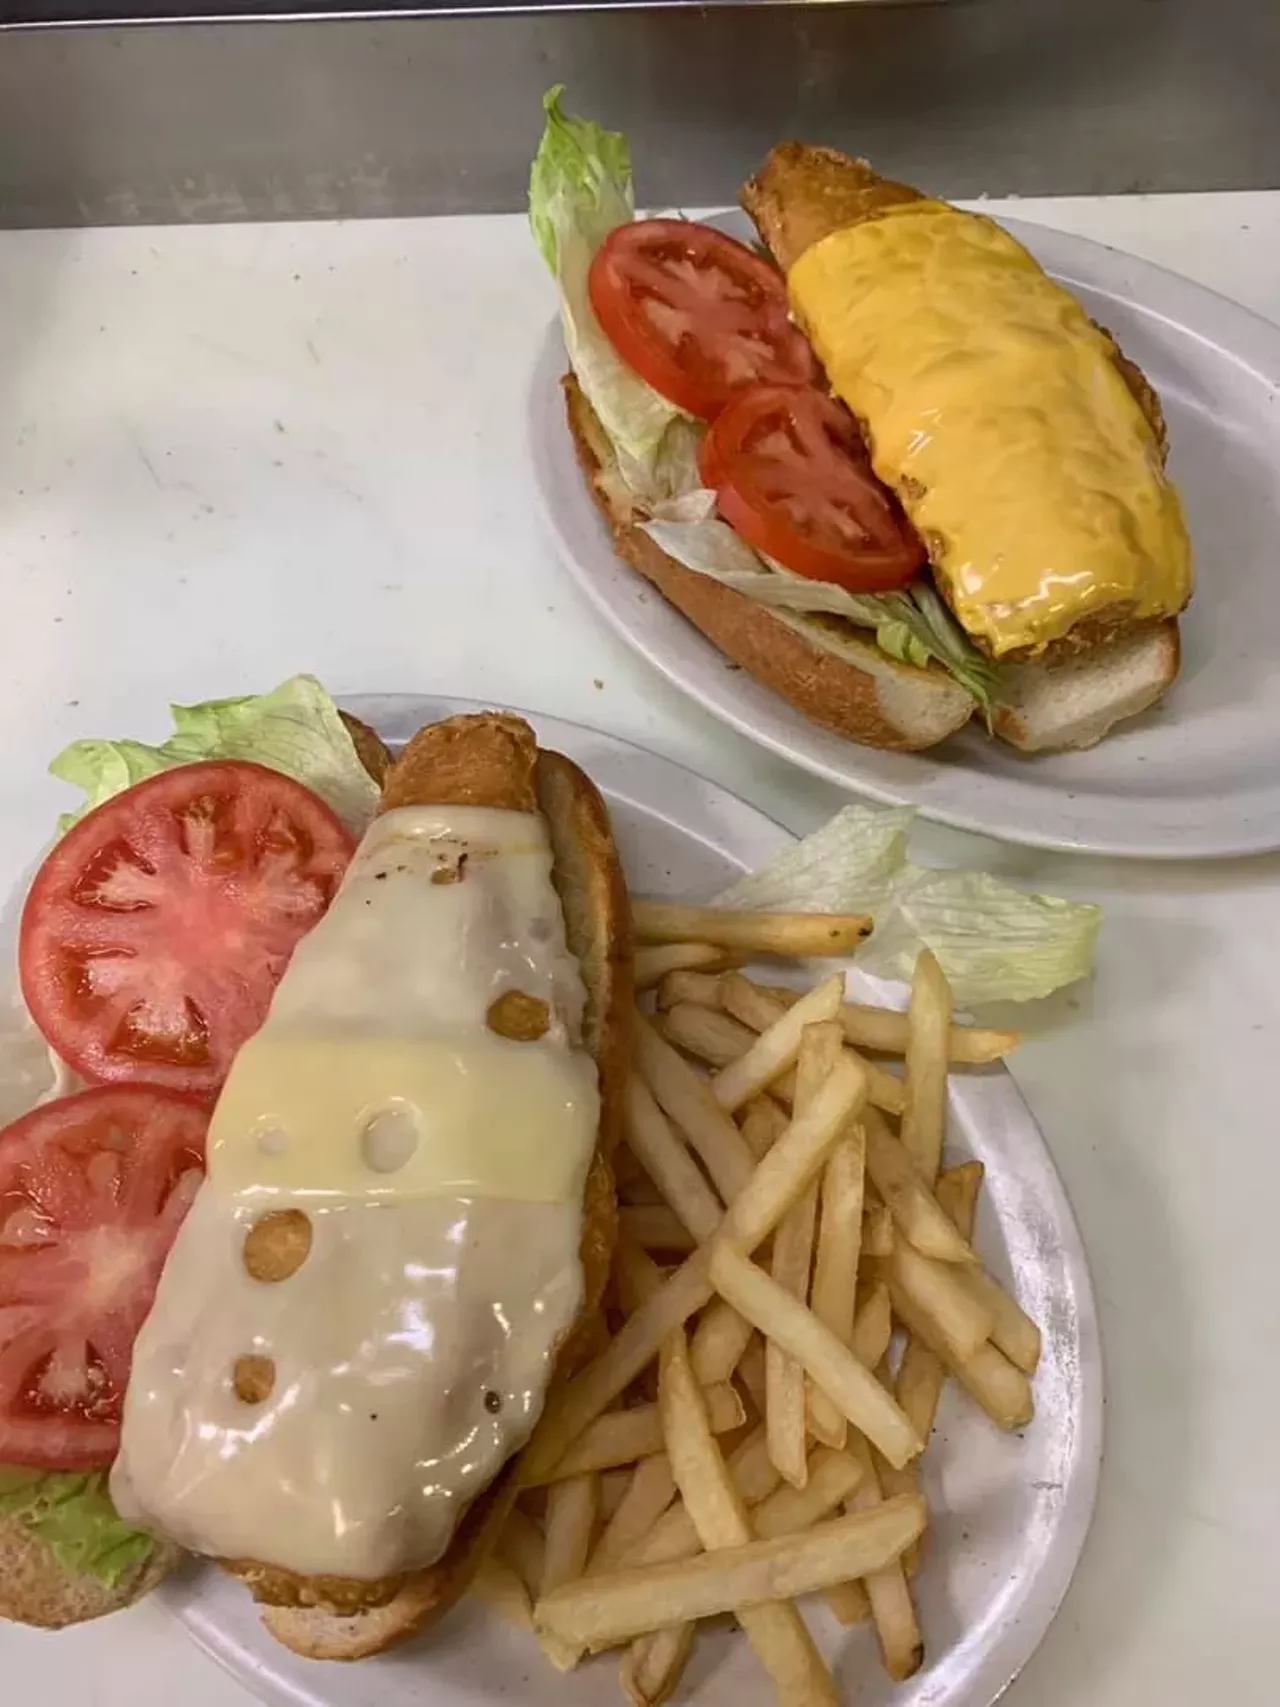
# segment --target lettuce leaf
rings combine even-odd
[[[922,667],[932,660],[943,666],[986,710],[998,693],[998,670],[975,649],[925,576],[919,577],[904,591],[880,594],[857,594],[835,584],[802,577],[757,554],[724,522],[714,518],[715,493],[694,490],[659,508],[641,528],[667,553],[686,567],[774,609],[836,616],[873,631],[879,648],[899,661]]]
[[[157,772],[187,763],[213,759],[248,759],[297,779],[323,798],[355,834],[363,833],[378,803],[378,789],[362,765],[333,700],[313,676],[297,675],[266,694],[171,707],[175,732],[156,747],[128,740],[80,740],[67,747],[50,765],[51,774],[84,790],[85,804],[59,821],[60,833],[107,799]]]
[[[564,336],[571,368],[616,451],[622,479],[639,498],[663,496],[662,461],[670,428],[687,419],[624,363],[600,328],[590,304],[587,285],[589,267],[597,249],[612,230],[633,220],[635,209],[629,146],[624,136],[562,111],[560,85],[544,96],[545,129],[530,175],[529,216],[534,239],[559,288]]]
[[[874,918],[874,930],[857,955],[858,967],[875,976],[909,983],[917,955],[926,946],[935,953],[962,1008],[995,1001],[1025,1001],[1042,997],[1091,973],[1102,914],[1099,906],[1024,892],[984,872],[923,868],[908,861],[906,844],[916,808],[882,808],[860,805],[845,807],[833,820],[718,896],[717,903],[746,909],[866,912]]]
[[[69,1572],[90,1574],[112,1589],[143,1567],[157,1545],[153,1537],[128,1525],[117,1515],[108,1493],[105,1474],[44,1473],[26,1468],[0,1466],[0,1513],[16,1517],[48,1547],[60,1566]]]

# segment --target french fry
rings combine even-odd
[[[756,1032],[761,1032],[776,1022],[786,1010],[786,1005],[741,973],[729,972],[721,979],[720,1002],[726,1011]],[[862,1065],[868,1076],[869,1100],[889,1113],[901,1115],[905,1102],[905,1082],[879,1064],[867,1060],[851,1049],[847,1054]],[[785,1075],[773,1085],[773,1093],[784,1101],[789,1100],[790,1090]],[[793,1002],[804,998],[795,997]]]
[[[781,1475],[796,1488],[804,1487],[808,1474],[806,1380],[804,1368],[773,1340],[766,1340],[766,1417],[770,1454]],[[803,1303],[808,1295],[817,1207],[817,1181],[810,1185],[775,1231],[770,1269],[774,1283]],[[807,1113],[842,1053],[842,1034],[837,1023],[819,1021],[803,1027],[798,1050],[795,1112],[800,1115]],[[788,1019],[806,1011],[803,1001],[790,1010]],[[771,1034],[765,1032],[759,1040],[762,1045]]]
[[[657,1187],[666,1202],[695,1238],[701,1241],[711,1236],[723,1213],[719,1200],[703,1175],[685,1143],[676,1135],[645,1081],[633,1073],[627,1085],[624,1102],[624,1129],[628,1147]]]
[[[674,1693],[691,1651],[697,1627],[691,1622],[668,1627],[635,1639],[626,1650],[620,1663],[620,1680],[623,1691],[632,1707],[660,1707]]]
[[[847,1627],[869,1621],[871,1614],[870,1604],[861,1581],[856,1580],[833,1587],[822,1596],[829,1608],[842,1625]],[[918,1546],[918,1540],[910,1546]]]
[[[725,1467],[689,1364],[683,1332],[678,1329],[663,1346],[660,1374],[660,1396],[668,1453],[677,1483],[700,1542],[710,1555],[714,1550],[740,1548],[751,1544],[752,1531],[746,1508]],[[793,1604],[777,1603],[735,1607],[735,1614],[760,1661],[774,1683],[782,1707],[802,1707],[818,1701],[839,1707],[835,1686]]]
[[[905,1056],[908,1039],[908,1020],[904,1012],[846,1001],[842,1006],[839,1017],[847,1040],[855,1049],[868,1049],[885,1054]],[[948,1035],[948,1061],[954,1065],[983,1065],[999,1060],[1023,1042],[1024,1034],[1017,1031],[983,1028],[952,1023]],[[789,1005],[798,999],[798,992],[786,986],[760,985],[766,992]]]
[[[724,1067],[740,1058],[756,1042],[756,1034],[717,1006],[705,1006],[686,1001],[659,1012],[653,1022],[660,1034],[681,1051],[711,1067]]]
[[[643,1015],[635,1016],[635,1054],[641,1072],[659,1106],[678,1127],[702,1161],[722,1198],[728,1203],[738,1195],[751,1175],[755,1160],[732,1119],[699,1076],[675,1048],[660,1037]]]
[[[762,1159],[787,1127],[788,1117],[778,1103],[768,1094],[749,1101],[740,1112],[739,1121],[744,1140],[758,1161]]]
[[[715,972],[679,969],[669,972],[659,982],[656,992],[656,1005],[660,1012],[686,1005],[692,1005],[717,1010],[719,997],[719,974]]]
[[[674,972],[719,969],[731,964],[731,958],[722,948],[706,943],[667,943],[637,947],[633,961],[634,988],[640,992],[657,986],[664,977]]]
[[[717,1298],[704,1312],[692,1337],[690,1356],[700,1385],[711,1386],[730,1379],[739,1364],[755,1331],[731,1306]]]
[[[992,1313],[976,1301],[961,1285],[958,1265],[938,1262],[922,1255],[902,1239],[896,1239],[891,1257],[878,1261],[876,1272],[890,1283],[895,1312],[901,1316],[899,1293],[908,1298],[916,1312],[925,1316],[933,1323],[935,1336],[943,1340],[960,1359],[972,1355],[988,1337],[993,1323]]]
[[[861,1429],[891,1463],[899,1467],[918,1454],[923,1445],[895,1401],[874,1376],[810,1311],[722,1238],[712,1246],[711,1277],[716,1289],[765,1335],[788,1351],[857,1428]]]
[[[819,1221],[810,1302],[814,1314],[844,1344],[851,1343],[855,1314],[856,1287],[862,1234],[864,1190],[864,1138],[860,1122],[851,1122],[827,1162],[821,1181]],[[816,1438],[837,1449],[846,1443],[847,1420],[812,1381],[807,1382],[808,1426]]]
[[[702,1549],[698,1534],[683,1499],[677,1499],[638,1543],[619,1561],[624,1568],[648,1566],[691,1557]],[[777,1490],[780,1478],[769,1457],[765,1431],[761,1428],[754,1431],[726,1460],[726,1469],[746,1507],[757,1507]]]
[[[864,1209],[862,1230],[861,1255],[872,1258],[891,1256],[894,1248],[894,1236],[892,1218],[886,1206],[879,1200],[872,1202],[868,1201]]]
[[[784,1009],[774,1022],[758,1035],[744,1054],[721,1069],[711,1080],[711,1092],[720,1106],[732,1113],[763,1091],[798,1060],[803,1034],[808,1026],[833,1019],[839,1008],[844,988],[843,975],[835,974],[813,988],[790,1009]]]
[[[634,1242],[647,1252],[674,1253],[687,1253],[696,1247],[695,1238],[678,1215],[664,1204],[624,1205],[619,1208],[619,1224]]]
[[[468,1593],[507,1622],[528,1631],[534,1630],[530,1595],[518,1572],[495,1553],[482,1560],[469,1586]]]
[[[545,1549],[541,1597],[581,1577],[584,1571],[596,1518],[597,1502],[597,1481],[594,1475],[587,1474],[556,1483],[548,1492]],[[582,1656],[582,1645],[540,1628],[537,1633],[543,1650],[556,1669],[566,1671],[574,1668]]]
[[[607,1523],[615,1513],[631,1481],[634,1471],[632,1466],[624,1465],[602,1472],[599,1478],[597,1510],[599,1522]]]
[[[977,1260],[971,1248],[938,1203],[931,1188],[904,1143],[895,1138],[879,1110],[868,1107],[862,1118],[866,1147],[866,1170],[904,1237],[919,1252],[940,1262],[975,1265]]]
[[[914,1674],[922,1664],[924,1651],[920,1628],[901,1560],[896,1559],[862,1578],[886,1671],[894,1681],[901,1682]],[[870,1511],[881,1503],[882,1496],[873,1455],[862,1438],[855,1437],[849,1448],[863,1470],[863,1481],[847,1502],[846,1511]]]
[[[587,1574],[596,1574],[615,1569],[653,1529],[676,1497],[676,1487],[665,1451],[639,1461],[632,1472],[626,1490],[604,1529],[588,1561]]]
[[[925,1181],[932,1184],[939,1170],[945,1131],[947,1084],[947,1061],[952,1010],[951,988],[932,952],[924,948],[918,955],[914,969],[908,1016],[908,1042],[906,1054],[905,1095],[901,1133],[903,1146],[916,1162]]]
[[[509,1514],[496,1548],[498,1555],[515,1570],[523,1583],[531,1600],[542,1592],[545,1566],[545,1541],[542,1531],[527,1514],[517,1506]]]
[[[948,1370],[998,1427],[1010,1431],[1026,1426],[1034,1415],[1034,1402],[1028,1378],[992,1344],[984,1341],[969,1356],[959,1357],[953,1346],[939,1334],[936,1322],[920,1309],[915,1301],[903,1292],[891,1276],[890,1289],[895,1314],[912,1335],[924,1341],[940,1358]]]
[[[872,921],[867,915],[753,912],[690,906],[640,899],[632,902],[632,923],[637,940],[642,943],[707,943],[733,953],[777,955],[800,958],[849,955],[870,929]]]
[[[664,1437],[657,1404],[645,1404],[603,1414],[585,1430],[543,1480],[556,1482],[631,1463],[663,1451]],[[731,1385],[726,1384],[707,1389],[704,1400],[715,1433],[726,1433],[742,1425],[746,1415],[740,1397]],[[539,1486],[538,1481],[528,1481],[525,1486]]]
[[[765,1346],[759,1335],[754,1333],[735,1372],[735,1377],[752,1401],[758,1415],[764,1416],[767,1408]]]
[[[850,1342],[855,1357],[868,1369],[876,1369],[886,1354],[892,1334],[892,1312],[889,1290],[883,1282],[876,1281],[869,1286],[859,1304]],[[920,1434],[921,1441],[927,1441],[927,1435]]]
[[[878,1570],[898,1556],[923,1529],[928,1513],[919,1497],[896,1496],[868,1512],[834,1519],[800,1535],[764,1540],[661,1566],[628,1570],[569,1583],[544,1596],[533,1609],[537,1629],[597,1651],[659,1628],[823,1590]]]
[[[700,1247],[624,1323],[600,1357],[580,1371],[547,1408],[521,1463],[523,1480],[544,1478],[576,1438],[652,1362],[667,1335],[710,1301],[715,1289],[710,1282],[711,1244]],[[856,1113],[866,1097],[866,1075],[845,1051],[807,1114],[791,1121],[780,1139],[757,1166],[744,1190],[727,1211],[717,1238],[745,1251],[758,1248],[818,1173],[850,1116]]]

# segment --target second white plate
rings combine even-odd
[[[1102,1448],[1102,1367],[1088,1267],[1069,1204],[1036,1124],[1007,1071],[997,1068],[960,1075],[951,1083],[949,1157],[978,1157],[987,1169],[976,1246],[1045,1330],[1044,1354],[1036,1380],[1037,1419],[1021,1435],[1000,1435],[972,1406],[947,1392],[923,1477],[933,1516],[917,1590],[928,1663],[908,1684],[894,1685],[880,1668],[870,1628],[841,1631],[824,1612],[811,1618],[816,1637],[836,1667],[843,1698],[876,1707],[989,1707],[1029,1658],[1057,1611],[1076,1565],[1092,1512]],[[474,1707],[479,1702],[520,1701],[528,1707],[617,1707],[617,1662],[605,1656],[564,1677],[547,1666],[532,1639],[465,1603],[428,1639],[357,1665],[326,1665],[299,1659],[266,1636],[243,1585],[206,1566],[170,1579],[157,1593],[203,1648],[274,1707]],[[630,883],[637,892],[708,899],[745,871],[770,859],[793,840],[785,830],[717,786],[661,758],[579,726],[533,715],[539,737],[588,769],[608,800]],[[770,1701],[769,1688],[745,1643],[719,1629],[701,1641],[681,1692],[696,1707],[735,1707]],[[347,703],[395,744],[424,723],[475,705],[402,696],[373,696]],[[886,987],[853,971],[850,988],[885,1001]]]
[[[1161,395],[1169,426],[1172,470],[1184,494],[1198,565],[1198,590],[1183,623],[1184,669],[1164,704],[1086,752],[1028,757],[985,737],[976,722],[938,748],[921,754],[891,754],[859,746],[818,727],[737,668],[616,556],[580,475],[565,424],[560,381],[566,362],[558,328],[552,326],[534,376],[531,404],[531,450],[541,502],[556,548],[575,581],[622,639],[712,715],[805,769],[875,800],[916,803],[927,817],[1011,841],[1057,848],[1156,858],[1224,857],[1280,848],[1280,776],[1274,732],[1280,725],[1280,583],[1272,569],[1280,532],[1280,329],[1228,300],[1151,264],[1080,238],[1016,221],[1003,221],[1053,275],[1068,285],[1148,375]],[[745,217],[730,214],[716,223],[745,236]]]

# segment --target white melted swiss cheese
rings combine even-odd
[[[580,1043],[584,994],[577,963],[568,952],[542,817],[490,809],[409,807],[379,816],[362,843],[327,915],[297,947],[262,1030],[239,1053],[210,1126],[208,1175],[179,1233],[136,1347],[111,1491],[120,1514],[204,1554],[253,1559],[307,1574],[373,1579],[434,1563],[446,1550],[461,1513],[528,1437],[540,1412],[555,1353],[581,1307],[581,1202],[600,1112],[595,1067]],[[311,1250],[293,1276],[275,1283],[252,1279],[243,1261],[246,1233],[263,1214],[300,1209],[312,1224]],[[494,1034],[485,1021],[493,1000],[512,989],[546,1002],[552,1017],[544,1037],[521,1043]],[[236,1360],[251,1354],[272,1360],[275,1385],[261,1404],[244,1403],[232,1382]]]

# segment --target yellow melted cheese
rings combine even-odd
[[[376,819],[328,913],[296,949],[262,1030],[238,1055],[210,1125],[208,1174],[169,1254],[151,1312],[137,1341],[111,1489],[120,1514],[199,1553],[258,1560],[303,1573],[375,1579],[434,1563],[446,1550],[460,1514],[527,1438],[540,1411],[556,1351],[581,1309],[582,1195],[599,1123],[595,1065],[580,1043],[585,990],[567,947],[545,822],[537,815],[469,808],[402,808]],[[311,1244],[297,1271],[278,1281],[253,1277],[245,1244],[261,1217],[284,1209],[307,1216]],[[497,1036],[486,1021],[493,1001],[514,990],[545,1003],[550,1026],[528,1043]],[[240,1398],[233,1374],[240,1358],[268,1359],[275,1380],[257,1404]]]
[[[896,491],[928,547],[934,569],[962,626],[996,655],[1048,645],[1089,614],[1122,605],[1136,619],[1175,614],[1193,588],[1190,549],[1178,494],[1163,472],[1155,434],[1116,366],[1111,345],[1070,294],[1048,278],[1028,252],[992,221],[939,203],[922,201],[891,207],[874,219],[833,232],[803,254],[787,275],[791,302],[826,369],[833,389],[864,422],[876,473]]]

